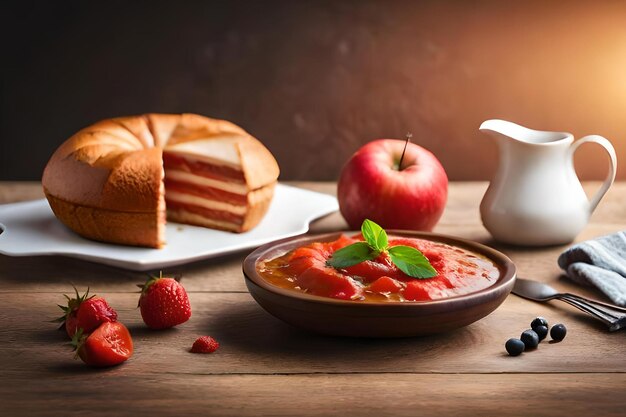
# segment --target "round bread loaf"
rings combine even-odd
[[[148,114],[137,116],[115,118],[101,121],[79,131],[60,146],[52,156],[44,170],[42,181],[45,194],[54,213],[61,222],[82,236],[99,241],[159,248],[164,244],[164,229],[166,213],[163,158],[163,152],[193,141],[224,143],[237,158],[233,170],[242,171],[241,187],[246,190],[245,207],[236,222],[220,228],[237,232],[248,230],[259,222],[267,210],[279,172],[277,163],[267,148],[241,128],[227,121],[212,119],[193,114]],[[189,223],[210,226],[212,222],[190,221]],[[212,155],[200,152],[198,157],[211,159]],[[179,215],[176,221],[183,221]]]

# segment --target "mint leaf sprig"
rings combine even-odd
[[[362,236],[366,240],[363,242],[357,242],[335,251],[327,261],[327,265],[338,269],[345,268],[358,264],[362,262],[375,259],[383,253],[387,253],[392,261],[402,272],[411,277],[421,279],[432,278],[438,274],[427,258],[418,250],[412,247],[400,245],[389,247],[387,234],[384,229],[374,222],[366,218],[362,224],[361,229]]]

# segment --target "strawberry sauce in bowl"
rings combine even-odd
[[[243,269],[249,291],[256,301],[271,314],[290,324],[316,332],[334,335],[366,337],[398,337],[423,335],[446,331],[467,325],[489,314],[502,303],[513,287],[515,276],[515,266],[505,255],[484,245],[454,237],[424,232],[389,231],[389,246],[402,245],[418,249],[430,262],[437,274],[430,278],[414,278],[405,274],[383,253],[374,259],[343,268],[333,268],[328,263],[334,252],[363,239],[360,234],[354,232],[290,238],[264,245],[249,255],[244,262]]]
[[[337,239],[329,242],[316,242],[299,247],[279,257],[269,260],[261,260],[257,265],[257,270],[263,279],[278,287],[331,298],[359,301],[382,301],[395,302],[436,300],[475,292],[493,285],[501,274],[493,260],[466,249],[424,239],[390,236],[389,246],[403,245],[413,247],[421,251],[437,271],[437,275],[431,278],[419,279],[407,275],[392,263],[388,255],[384,253],[376,258],[348,267],[337,269],[327,265],[327,261],[335,251],[361,240],[359,235],[352,236],[342,235]]]

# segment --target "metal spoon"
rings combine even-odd
[[[512,292],[521,297],[541,302],[556,299],[563,301],[585,312],[603,322],[609,327],[609,331],[616,331],[626,326],[626,308],[621,307],[569,293],[560,293],[550,286],[546,284],[535,281],[519,278],[517,278]]]

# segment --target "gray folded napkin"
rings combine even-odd
[[[595,286],[605,294],[617,305],[626,307],[626,231],[620,232],[590,240],[572,246],[561,254],[558,259],[559,266],[565,271],[567,276],[574,281],[582,284]]]

